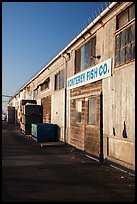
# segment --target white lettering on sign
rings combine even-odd
[[[67,89],[72,89],[86,84],[94,82],[107,77],[111,76],[111,72],[112,60],[110,57],[109,59],[102,62],[96,65],[95,66],[88,69],[75,75],[74,76],[67,79]]]

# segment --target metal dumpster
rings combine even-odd
[[[57,132],[57,126],[56,124],[52,124],[44,123],[43,124],[39,123],[37,124],[31,124],[31,134],[37,142],[54,142],[58,141]]]

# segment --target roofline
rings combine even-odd
[[[55,57],[44,67],[33,77],[21,88],[15,93],[9,101],[9,103],[12,99],[13,98],[25,87],[33,80],[44,71],[57,59],[70,47],[88,30],[96,23],[110,10],[117,4],[120,2],[112,2],[106,9],[102,11],[103,12],[99,14],[85,29],[77,36],[75,38]]]

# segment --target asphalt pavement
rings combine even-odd
[[[43,146],[39,143],[35,141],[30,137],[20,132],[19,126],[12,124],[2,124],[2,202],[135,202],[135,175],[130,174],[105,164],[101,163],[91,158],[84,153],[69,145],[65,145],[61,142],[54,143],[45,143]]]

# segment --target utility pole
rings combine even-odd
[[[11,97],[13,96],[6,95],[2,95],[2,97]]]

